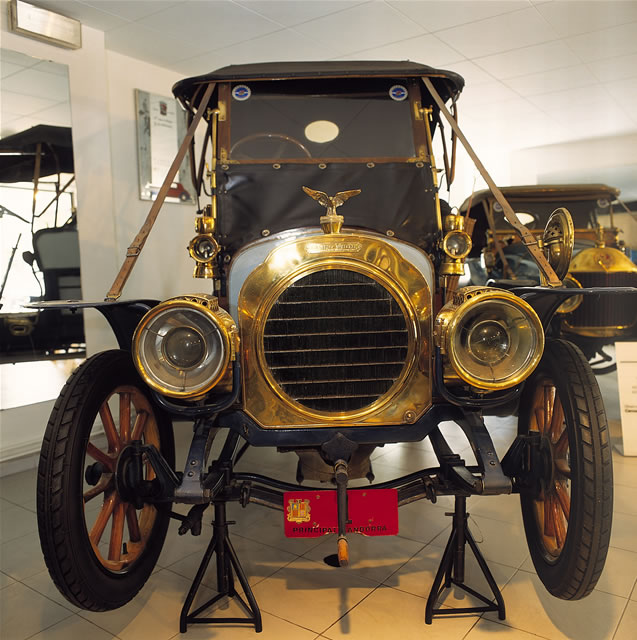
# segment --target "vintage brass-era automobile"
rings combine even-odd
[[[626,254],[626,248],[614,221],[613,204],[619,195],[619,190],[603,184],[582,185],[539,185],[503,187],[502,192],[534,235],[540,240],[551,213],[560,206],[566,206],[573,219],[574,251],[564,284],[573,287],[637,286],[637,266]],[[460,213],[475,220],[472,251],[468,264],[474,284],[484,284],[491,279],[496,286],[519,286],[522,280],[528,284],[539,284],[540,275],[536,264],[531,260],[515,232],[504,216],[502,208],[489,189],[474,194],[461,205]],[[559,307],[552,321],[552,332],[577,344],[589,360],[596,373],[608,372],[616,367],[611,356],[604,351],[605,346],[621,340],[635,340],[637,336],[637,296],[632,295],[622,299],[621,304],[613,304],[611,299],[599,300],[575,295]],[[598,216],[609,216],[609,226],[603,228]]]
[[[182,632],[192,622],[249,623],[261,630],[261,614],[228,535],[227,502],[254,503],[280,510],[287,536],[336,534],[334,563],[346,566],[353,533],[396,534],[398,507],[421,499],[455,496],[452,532],[426,606],[425,621],[438,614],[494,610],[504,619],[504,601],[467,527],[466,498],[475,495],[519,494],[529,548],[540,579],[557,598],[578,599],[590,593],[602,571],[609,543],[612,509],[612,471],[608,432],[601,394],[585,356],[568,340],[544,338],[554,310],[573,294],[553,269],[570,250],[569,214],[559,210],[552,221],[553,237],[544,254],[501,195],[497,198],[543,274],[546,286],[505,290],[486,286],[457,288],[472,242],[463,217],[441,210],[431,136],[443,134],[443,120],[472,157],[476,156],[455,122],[456,102],[464,84],[460,75],[409,62],[299,62],[231,66],[177,83],[173,90],[189,116],[188,134],[104,302],[65,303],[72,308],[96,307],[110,322],[121,349],[95,354],[77,369],[60,394],[46,429],[38,475],[38,518],[42,547],[50,573],[62,593],[76,606],[97,611],[118,608],[134,597],[154,569],[171,516],[182,520],[180,533],[200,534],[203,510],[214,505],[214,534],[181,613]],[[199,207],[189,251],[205,291],[162,301],[118,299],[187,149],[190,154]],[[362,489],[349,486],[349,480],[373,477],[369,456],[377,445],[431,439],[439,465]],[[491,589],[482,607],[451,610],[435,606],[443,589],[453,584],[464,588],[465,545],[470,544]],[[246,447],[273,447],[298,454],[297,484],[234,469]],[[499,405],[519,401],[519,435],[500,461],[482,417]],[[442,421],[456,421],[474,450],[476,464],[468,464],[452,450],[438,428]],[[202,610],[224,596],[240,597],[235,577],[243,590],[246,618],[201,617]],[[211,557],[216,557],[218,596],[193,612],[190,605]],[[183,472],[174,466],[173,419],[180,430],[190,420],[194,434]],[[171,512],[171,503],[192,504],[187,516]],[[489,187],[500,193],[482,166]],[[449,176],[454,160],[444,157]]]

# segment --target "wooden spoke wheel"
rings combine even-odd
[[[62,593],[75,605],[96,611],[116,608],[128,602],[141,588],[153,570],[162,547],[169,521],[170,505],[144,502],[143,497],[122,491],[117,479],[125,460],[125,453],[133,441],[154,445],[174,467],[174,444],[170,421],[152,402],[145,386],[139,378],[128,352],[108,351],[90,358],[73,373],[57,400],[46,429],[38,471],[38,521],[41,544],[46,562],[54,581]],[[147,460],[142,456],[141,477],[150,484],[156,475]]]
[[[530,418],[530,433],[540,433],[540,457],[539,461],[542,466],[542,474],[538,495],[533,501],[535,510],[536,524],[548,559],[559,557],[564,548],[569,520],[571,501],[571,472],[569,456],[569,445],[564,412],[555,384],[552,379],[546,377],[539,380],[535,390],[533,401],[533,412]]]
[[[115,472],[120,452],[135,439],[160,447],[160,437],[152,406],[139,388],[130,385],[117,387],[101,405],[98,411],[104,434],[93,435],[86,447],[84,491],[83,497],[88,535],[95,555],[106,569],[117,572],[127,570],[141,555],[150,537],[157,514],[156,506],[146,504],[138,510],[133,503],[125,500],[118,494],[115,484]],[[150,481],[155,477],[152,467],[145,461],[143,475],[145,480]],[[99,509],[91,510],[91,500],[99,504]]]
[[[521,491],[521,505],[526,536],[534,566],[542,582],[553,595],[566,599],[579,599],[592,591],[602,571],[609,546],[612,512],[612,470],[609,438],[602,398],[595,378],[585,357],[575,345],[564,340],[548,340],[542,361],[525,385],[521,399],[519,415],[519,433],[534,436],[529,453],[531,486]]]

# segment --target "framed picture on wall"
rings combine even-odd
[[[174,98],[162,96],[138,89],[135,90],[138,156],[140,199],[145,200],[152,200],[156,198],[167,173],[187,130],[186,115]],[[178,203],[192,203],[194,199],[194,188],[191,178],[188,151],[168,192],[166,201]]]

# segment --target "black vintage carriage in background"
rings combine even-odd
[[[24,230],[11,240],[14,247],[7,264],[0,265],[0,299],[11,274],[21,236],[29,234],[32,239],[32,251],[25,251],[21,257],[31,266],[41,291],[40,300],[81,299],[80,260],[75,204],[61,209],[72,211],[69,216],[61,213],[60,202],[63,196],[72,197],[68,189],[74,180],[74,166],[71,131],[69,127],[38,125],[0,140],[0,184],[33,183],[33,207],[31,211],[17,213],[6,208],[0,201],[1,214],[18,218],[24,225]],[[0,304],[0,362],[5,362],[37,358],[60,357],[64,354],[81,355],[85,353],[84,327],[82,314],[59,308],[27,311]],[[46,206],[36,209],[38,190],[42,191],[44,178],[55,178],[55,193]],[[42,220],[50,219],[50,224],[43,226]],[[38,280],[37,271],[42,281]]]
[[[574,600],[591,592],[602,570],[609,542],[612,510],[611,458],[602,399],[586,358],[572,343],[543,336],[556,308],[572,294],[552,267],[568,250],[568,213],[557,213],[554,241],[545,256],[493,184],[498,199],[544,275],[547,286],[504,290],[487,286],[457,288],[472,243],[462,217],[441,210],[431,141],[445,119],[464,144],[453,115],[464,81],[456,74],[408,62],[332,62],[238,65],[179,82],[173,92],[189,114],[190,130],[105,302],[66,304],[97,307],[110,322],[121,348],[90,357],[70,378],[57,402],[46,431],[39,470],[38,517],[43,550],[53,580],[72,603],[94,611],[120,607],[137,594],[156,564],[171,516],[182,520],[181,532],[200,533],[203,510],[214,505],[214,535],[182,611],[181,630],[193,622],[248,622],[261,630],[261,615],[228,536],[226,502],[255,503],[280,510],[287,527],[336,533],[337,565],[348,563],[348,534],[380,513],[381,495],[388,523],[399,505],[443,495],[456,496],[452,533],[427,604],[426,620],[449,611],[435,606],[442,587],[464,584],[464,544],[470,544],[492,590],[477,610],[505,613],[503,599],[467,528],[467,496],[519,493],[529,547],[538,575],[553,595]],[[188,148],[198,195],[196,234],[189,246],[197,277],[209,279],[203,292],[162,301],[119,301],[121,290]],[[367,505],[360,514],[360,489],[347,486],[355,478],[374,479],[369,459],[376,446],[430,438],[440,465],[365,488]],[[237,576],[246,599],[246,619],[204,618],[189,608],[211,557],[216,556],[219,596],[238,596]],[[247,447],[271,447],[298,453],[297,485],[233,468]],[[519,435],[500,461],[481,416],[504,403],[519,405]],[[437,425],[454,420],[466,433],[478,464],[470,465],[452,451]],[[192,421],[194,434],[183,472],[174,468],[173,422]],[[309,487],[324,489],[331,506],[319,522],[317,505],[303,491]],[[171,513],[171,502],[192,504],[188,516]],[[203,149],[192,143],[196,127],[205,128]]]

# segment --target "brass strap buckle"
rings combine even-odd
[[[141,252],[141,247],[137,245],[131,245],[127,250],[126,257],[137,257]]]

